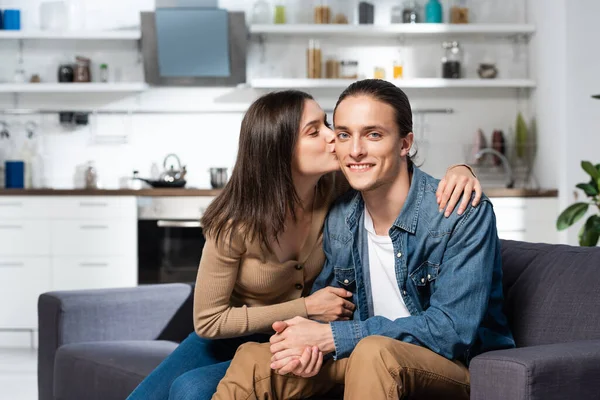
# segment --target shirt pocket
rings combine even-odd
[[[426,261],[421,264],[417,269],[410,274],[411,279],[416,288],[417,293],[423,310],[426,310],[430,304],[430,298],[434,288],[436,279],[437,279],[439,272],[439,264],[437,264]]]
[[[355,272],[354,268],[338,268],[334,268],[334,273],[335,279],[339,287],[346,289],[353,292],[356,287],[355,276]]]

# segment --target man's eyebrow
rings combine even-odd
[[[371,130],[379,130],[386,131],[388,130],[384,127],[379,125],[368,125],[370,126],[365,126],[361,128],[362,131]],[[339,125],[335,125],[335,130],[345,130],[345,131],[349,129],[348,127]]]

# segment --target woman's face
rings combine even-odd
[[[295,172],[302,176],[320,176],[339,169],[339,165],[335,152],[334,133],[326,119],[326,115],[316,101],[306,99],[300,125],[299,136],[294,153],[292,168]]]

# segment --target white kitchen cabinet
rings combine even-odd
[[[51,290],[51,266],[49,257],[14,257],[0,256],[0,329],[17,329],[32,330],[37,329],[37,301],[40,294]]]
[[[0,196],[0,330],[23,330],[22,335],[28,335],[37,329],[37,302],[40,294],[54,290],[77,290],[133,286],[137,285],[137,205],[135,196]]]
[[[137,257],[110,257],[106,256],[102,257],[86,256],[71,256],[69,257],[52,257],[52,264],[53,269],[52,280],[52,286],[54,290],[62,290],[99,289],[108,288],[129,287],[137,285]]]
[[[491,198],[496,217],[498,234],[501,239],[518,240],[530,242],[555,243],[559,243],[559,235],[556,229],[555,222],[559,212],[557,198],[546,198],[528,197],[526,198]]]

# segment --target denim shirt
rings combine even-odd
[[[325,266],[313,285],[312,292],[330,286],[345,288],[353,293],[352,301],[357,306],[351,321],[335,321],[330,323],[335,345],[334,359],[347,358],[361,339],[371,335],[381,335],[425,347],[444,357],[468,363],[472,357],[489,350],[512,348],[515,344],[503,311],[502,275],[500,247],[492,205],[487,197],[483,196],[478,207],[469,206],[462,215],[452,214],[447,218],[440,212],[436,199],[436,191],[439,181],[414,167],[411,186],[403,208],[389,231],[395,253],[394,264],[396,280],[410,316],[392,321],[382,316],[374,316],[370,281],[367,234],[364,225],[364,202],[360,193],[352,190],[336,201],[326,219],[323,236],[323,245],[326,258]]]

